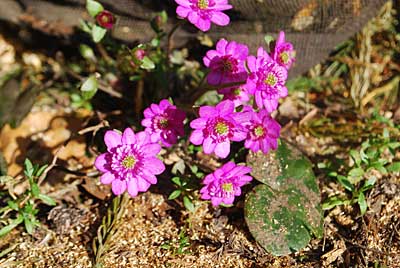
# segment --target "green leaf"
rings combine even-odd
[[[273,37],[270,35],[266,35],[264,36],[264,40],[265,42],[267,47],[269,47],[269,46],[271,43],[272,42],[275,40],[274,37]]]
[[[52,198],[48,196],[43,194],[39,194],[38,197],[41,200],[46,204],[50,206],[54,206],[56,205],[56,201]]]
[[[355,189],[353,184],[344,176],[340,175],[338,175],[337,178],[339,183],[346,189],[351,192],[354,192]]]
[[[173,177],[171,180],[173,183],[179,186],[182,186],[182,183],[180,177]]]
[[[79,48],[80,52],[80,53],[84,59],[92,61],[95,61],[96,58],[93,49],[91,47],[85,44],[81,44]]]
[[[17,211],[18,211],[19,207],[18,207],[17,203],[11,200],[7,201],[8,208],[9,207],[14,210]]]
[[[97,25],[94,25],[91,32],[92,38],[95,43],[99,43],[104,37],[107,31],[106,29],[101,27]]]
[[[348,202],[349,202],[349,200],[345,200],[340,198],[336,196],[332,196],[334,197],[331,197],[322,204],[322,209],[325,210],[329,210],[337,206],[345,204]]]
[[[88,100],[92,98],[96,93],[98,89],[98,83],[97,79],[95,75],[92,75],[82,84],[81,89],[82,95],[84,99]]]
[[[400,162],[395,162],[391,163],[391,164],[386,167],[388,168],[386,168],[388,172],[400,172]]]
[[[21,223],[24,221],[23,216],[19,214],[17,218],[13,220],[12,220],[10,224],[6,226],[1,229],[0,230],[0,237],[4,236],[5,235],[10,232],[10,231],[16,227]]]
[[[180,196],[180,195],[182,191],[180,190],[176,190],[174,191],[169,195],[168,200],[172,200],[175,199]]]
[[[368,205],[367,204],[364,193],[362,191],[360,194],[359,192],[358,201],[357,199],[360,209],[361,215],[364,215],[366,213]]]
[[[34,168],[31,161],[27,158],[26,158],[24,163],[25,167],[25,175],[29,177],[32,177],[34,172]]]
[[[42,175],[45,170],[48,166],[47,164],[46,164],[42,166],[37,170],[35,175],[38,177]]]
[[[361,157],[359,152],[355,150],[350,150],[350,155],[358,167],[359,166],[361,165]]]
[[[35,183],[34,182],[31,186],[31,192],[34,197],[38,197],[40,193],[39,186]]]
[[[93,0],[87,0],[86,4],[86,8],[90,16],[94,17],[104,10],[103,6],[98,2]]]
[[[80,27],[82,30],[83,31],[89,34],[91,34],[91,31],[92,25],[85,21],[81,19],[80,20]]]
[[[356,184],[361,181],[365,172],[364,171],[362,168],[354,168],[350,170],[348,174],[348,179],[351,183],[352,184]]]
[[[309,243],[312,234],[318,237],[322,237],[323,231],[323,220],[320,202],[320,194],[317,182],[314,174],[312,170],[312,164],[300,151],[288,143],[281,141],[277,150],[266,155],[259,153],[255,154],[250,152],[247,158],[247,165],[252,167],[252,176],[264,184],[258,185],[250,192],[246,195],[245,204],[245,219],[251,233],[259,244],[269,252],[277,256],[286,255],[299,250],[304,247]]]
[[[195,210],[194,204],[192,202],[189,198],[188,196],[184,196],[183,199],[184,206],[191,212],[194,212]]]
[[[143,69],[150,70],[155,68],[155,64],[154,63],[149,57],[145,56],[142,61],[142,63],[140,67]]]
[[[28,233],[29,234],[33,234],[33,233],[35,226],[34,221],[33,223],[29,217],[25,217],[24,220],[25,228]]]

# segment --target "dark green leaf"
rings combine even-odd
[[[173,177],[171,180],[173,183],[179,186],[182,186],[182,183],[180,177]]]
[[[341,175],[338,175],[337,178],[340,184],[346,189],[351,192],[353,192],[355,189],[353,184],[345,177]]]
[[[175,199],[180,196],[181,192],[181,190],[176,190],[174,191],[169,195],[168,200],[172,200]]]
[[[361,215],[364,215],[366,213],[368,205],[367,204],[364,193],[362,192],[360,193],[359,194],[358,198],[358,202],[360,209]]]

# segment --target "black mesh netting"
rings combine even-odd
[[[208,34],[212,39],[225,38],[248,44],[254,53],[257,46],[263,43],[264,36],[268,34],[276,36],[279,30],[285,30],[289,41],[293,42],[297,51],[297,63],[291,71],[292,76],[302,73],[325,58],[336,45],[345,40],[358,31],[372,17],[377,14],[378,10],[387,1],[383,0],[231,0],[230,3],[234,6],[233,10],[225,12],[232,18],[231,24],[226,27],[213,26]],[[61,34],[65,35],[74,32],[67,30],[79,24],[79,18],[85,17],[85,0],[0,0],[0,19],[18,24],[32,23],[34,27],[46,30],[52,34]],[[167,10],[171,18],[168,27],[172,26],[177,21],[175,13],[176,5],[173,0],[101,0],[102,5],[119,16],[118,23],[112,32],[115,37],[128,41],[146,41],[154,34],[150,28],[149,22],[157,11]],[[183,46],[185,42],[195,37],[198,33],[193,26],[187,24],[176,33],[176,45]]]

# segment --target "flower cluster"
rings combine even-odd
[[[279,99],[287,96],[288,91],[285,85],[289,70],[295,59],[295,52],[291,43],[285,41],[285,34],[281,32],[277,40],[273,43],[269,53],[260,46],[255,56],[249,54],[247,45],[222,39],[217,42],[215,50],[209,50],[203,58],[204,65],[208,67],[207,82],[218,89],[218,93],[223,94],[223,100],[215,106],[203,106],[199,108],[199,117],[190,122],[190,126],[193,130],[188,140],[195,145],[201,145],[205,154],[214,154],[221,158],[227,158],[231,151],[231,142],[244,142],[244,147],[255,152],[260,151],[265,154],[277,148],[281,126],[270,114],[278,109]],[[104,138],[108,151],[96,157],[95,166],[102,174],[100,181],[104,184],[111,184],[113,193],[119,195],[126,191],[133,197],[140,192],[147,191],[150,185],[157,182],[156,176],[164,172],[165,167],[162,161],[157,158],[162,146],[169,148],[178,141],[178,137],[184,136],[184,127],[185,113],[167,100],[163,99],[158,104],[154,103],[144,110],[144,118],[141,123],[145,130],[135,134],[131,128],[126,128],[122,135],[115,131],[107,131]],[[236,164],[230,161],[204,178],[203,182],[204,186],[200,191],[201,199],[210,200],[213,206],[233,204],[235,197],[241,195],[241,187],[252,180],[250,167]],[[232,9],[227,0],[175,0],[178,5],[176,12],[179,16],[187,19],[203,31],[209,30],[212,22],[218,25],[228,25],[229,17],[221,11]],[[98,23],[104,23],[104,27],[108,28],[108,22],[114,22],[107,12],[99,13]],[[142,59],[145,54],[144,50],[137,50],[137,58]]]

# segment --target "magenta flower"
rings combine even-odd
[[[295,60],[295,52],[292,44],[288,42],[285,42],[285,32],[281,31],[272,51],[272,58],[280,65],[284,67],[288,70],[291,66]]]
[[[144,112],[145,119],[142,120],[141,124],[145,127],[145,131],[151,135],[151,141],[156,142],[161,141],[164,146],[169,147],[176,143],[178,136],[184,136],[184,126],[183,122],[185,118],[185,113],[177,108],[177,107],[171,104],[168,100],[165,99],[160,101],[159,105],[155,104],[151,104],[149,108],[145,109]]]
[[[208,106],[200,107],[199,113],[201,117],[192,121],[190,125],[194,130],[190,137],[190,141],[197,146],[203,144],[203,150],[205,154],[211,154],[213,151],[219,157],[224,158],[228,156],[230,152],[230,141],[243,141],[246,137],[246,129],[241,124],[244,122],[249,120],[249,113],[235,113],[234,111],[235,107],[233,102],[229,100],[226,100],[219,103],[216,107]]]
[[[199,29],[204,32],[209,30],[212,22],[220,26],[225,26],[229,24],[230,18],[225,14],[222,11],[228,10],[232,8],[232,6],[228,4],[228,0],[174,0],[179,5],[176,10],[176,12],[181,18],[186,18]]]
[[[243,44],[237,43],[234,41],[229,42],[224,39],[220,39],[216,45],[216,50],[209,50],[206,55],[203,59],[205,65],[210,68],[210,72],[207,77],[207,82],[212,85],[218,85],[227,83],[245,81],[247,78],[247,72],[244,64],[248,55],[248,47]]]
[[[237,165],[233,162],[228,162],[220,168],[214,172],[206,176],[203,181],[204,187],[200,191],[202,199],[207,200],[211,200],[212,206],[218,206],[219,204],[232,205],[234,201],[235,196],[241,196],[241,187],[252,180],[252,177],[246,174],[252,171],[250,167]]]
[[[244,124],[248,130],[248,134],[245,143],[245,148],[251,149],[253,152],[257,152],[260,150],[265,154],[267,154],[271,148],[274,150],[278,147],[278,139],[280,135],[280,131],[281,127],[278,122],[274,120],[266,110],[261,110],[257,113],[253,111],[251,107],[248,106],[244,108],[244,111],[249,111],[252,115],[250,120]]]
[[[227,88],[219,89],[218,92],[219,94],[223,94],[224,95],[223,100],[229,100],[233,101],[235,107],[246,104],[250,99],[246,89],[243,87],[233,87],[231,88]]]
[[[250,71],[245,87],[250,94],[254,94],[256,104],[261,110],[264,106],[269,113],[277,109],[279,98],[287,96],[288,92],[285,84],[287,77],[287,70],[272,60],[266,52],[261,48],[259,47],[257,57],[251,56],[247,57],[247,65]]]
[[[126,128],[122,135],[115,131],[108,131],[105,133],[104,140],[107,147],[107,152],[98,156],[95,161],[95,167],[103,174],[100,179],[101,183],[106,184],[111,184],[113,193],[118,196],[127,190],[130,196],[135,197],[138,193],[147,191],[151,184],[157,183],[157,179],[155,175],[161,174],[165,169],[163,162],[156,157],[162,147],[158,143],[151,143],[149,134],[145,132],[140,132],[135,134],[131,128]]]
[[[107,29],[112,29],[112,28],[114,25],[116,20],[114,15],[110,12],[106,10],[102,10],[99,14],[96,15],[96,20],[99,26],[100,26]]]

